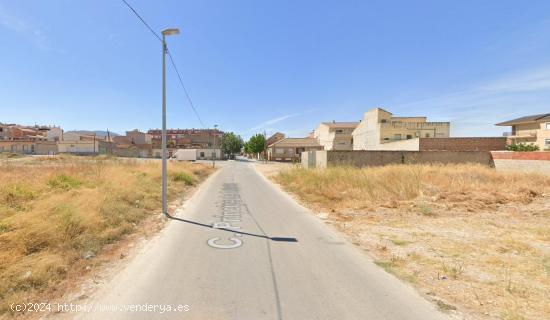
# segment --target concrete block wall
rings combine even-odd
[[[326,158],[324,167],[329,166],[353,166],[357,167],[370,166],[380,166],[390,164],[400,164],[404,162],[403,152],[399,151],[325,151]]]
[[[378,144],[373,151],[383,151],[381,150],[388,151],[418,151],[420,147],[419,145],[421,138],[412,138],[414,139],[409,139],[387,142]]]
[[[506,171],[515,171],[535,173],[550,174],[550,152],[508,152],[491,152],[497,170]]]
[[[455,151],[485,151],[506,150],[506,137],[460,137],[458,138],[420,138],[418,151],[434,151],[438,150]]]
[[[404,152],[404,163],[411,164],[428,164],[432,163],[439,164],[455,164],[474,163],[489,166],[495,166],[490,152],[484,151],[417,151],[415,152]]]
[[[308,154],[308,162],[302,162],[303,166],[307,168],[323,168],[333,166],[352,166],[356,167],[375,166],[380,166],[392,164],[425,164],[432,163],[447,164],[452,163],[456,164],[463,163],[478,163],[483,165],[492,166],[494,165],[490,152],[478,151],[316,151],[314,156],[316,160],[312,161],[312,155]]]
[[[312,165],[310,161],[312,158],[312,152],[308,151],[305,151],[301,153],[301,161],[302,167],[307,168],[305,169],[312,167]]]
[[[374,166],[380,166],[392,164],[447,164],[476,163],[493,167],[501,171],[515,171],[539,173],[550,175],[550,152],[519,152],[497,151],[490,152],[484,151],[312,151],[302,153],[302,164],[304,168],[324,168],[332,166],[353,166],[357,167]]]

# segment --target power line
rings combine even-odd
[[[173,58],[169,50],[167,45],[166,47],[167,53],[170,59],[171,64],[173,68],[177,75],[179,82],[183,89],[186,97],[195,115],[204,129],[206,127],[197,111],[193,102],[184,84],[181,76]],[[122,0],[127,7],[132,11],[149,30],[162,44],[162,39],[139,14],[126,0]]]
[[[180,74],[177,68],[173,58],[170,52],[167,47],[167,52],[174,70],[176,73],[180,83],[184,91],[188,101],[197,118],[203,127],[203,128],[207,128],[206,127],[203,122],[197,111],[191,98],[183,82]]]
[[[161,43],[162,41],[161,37],[149,26],[149,25],[139,14],[126,0],[122,0],[126,5],[141,21],[150,31]]]

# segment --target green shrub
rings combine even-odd
[[[59,175],[54,177],[48,180],[47,184],[52,188],[64,190],[66,191],[77,188],[82,184],[82,182],[75,178],[65,174],[61,174]]]
[[[36,192],[27,185],[23,184],[15,184],[17,185],[12,185],[3,190],[3,197],[5,202],[9,207],[21,209],[23,203],[27,201],[33,200],[36,196]]]
[[[0,234],[7,232],[11,229],[10,228],[6,223],[0,221]]]
[[[186,184],[184,185],[190,186],[194,184],[194,178],[190,175],[188,173],[179,171],[180,172],[176,172],[172,173],[171,178],[174,181],[184,182]]]
[[[510,151],[522,152],[533,151],[538,151],[539,149],[539,147],[537,145],[524,143],[521,143],[517,144],[512,144],[507,146],[506,149]]]

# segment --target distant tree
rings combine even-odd
[[[244,153],[247,154],[251,154],[249,142],[245,142],[243,146]]]
[[[233,155],[240,152],[242,147],[243,147],[243,141],[241,137],[237,135],[236,136],[233,132],[229,132],[224,134],[221,139],[221,148],[225,155],[226,154]]]
[[[255,154],[259,154],[265,150],[265,142],[266,144],[265,136],[261,134],[257,134],[253,136],[252,136],[247,143],[249,153]]]

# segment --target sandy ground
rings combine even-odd
[[[445,203],[426,199],[426,205],[419,208],[417,203],[389,203],[381,207],[358,210],[341,211],[315,203],[302,202],[327,223],[349,236],[352,241],[374,259],[378,265],[399,278],[410,283],[434,302],[442,310],[457,310],[473,319],[550,319],[550,201],[549,195],[541,195],[529,204],[509,204],[481,209],[457,208]],[[257,165],[259,171],[272,178],[280,171],[290,167],[283,163]]]
[[[258,161],[257,162],[253,162],[258,172],[262,173],[265,177],[270,177],[277,174],[282,171],[287,170],[288,170],[297,166],[300,166],[300,164],[295,164],[288,162],[266,162],[268,163]]]

